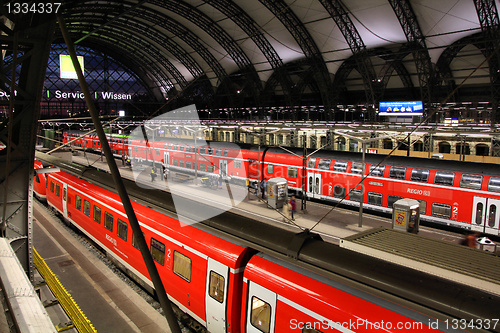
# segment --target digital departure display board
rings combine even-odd
[[[419,116],[423,115],[423,105],[422,101],[397,101],[395,102],[380,102],[379,107],[378,114],[381,116]]]

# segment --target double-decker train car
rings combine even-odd
[[[39,200],[44,201],[46,200],[46,190],[47,186],[46,182],[47,182],[46,174],[44,173],[37,173],[37,170],[44,168],[43,162],[36,160],[34,162],[34,168],[35,172],[33,184],[33,190],[34,194]]]
[[[169,297],[178,307],[212,332],[380,332],[399,332],[462,331],[449,329],[449,323],[456,316],[469,319],[494,317],[496,302],[500,301],[498,295],[486,294],[475,289],[343,249],[317,239],[304,244],[302,252],[317,267],[318,273],[300,266],[297,260],[286,261],[262,252],[263,245],[271,243],[278,248],[288,249],[286,244],[295,238],[294,233],[248,219],[229,212],[205,222],[214,226],[225,223],[230,227],[237,225],[248,228],[244,233],[254,239],[262,238],[262,244],[256,243],[253,247],[220,235],[200,225],[183,225],[176,218],[176,213],[167,209],[173,202],[168,193],[135,187],[127,182],[128,192],[134,199],[133,206],[145,238]],[[111,259],[147,288],[153,288],[139,250],[135,246],[132,231],[118,195],[109,190],[109,176],[102,172],[92,176],[92,183],[62,171],[48,174],[47,200],[49,205],[101,247]],[[331,270],[337,265],[357,279],[368,278],[383,286],[389,281],[405,291],[405,296],[401,297],[345,277]],[[411,302],[409,294],[428,301],[439,309]],[[142,204],[142,199],[158,201],[163,206],[154,206],[152,201]]]
[[[355,153],[323,150],[304,158],[302,149],[290,148],[283,149],[275,147],[262,148],[260,155],[257,147],[244,144],[240,145],[240,151],[233,146],[225,147],[223,142],[211,142],[203,146],[195,146],[193,141],[161,138],[154,141],[132,139],[127,142],[128,155],[133,161],[162,163],[167,168],[181,172],[194,173],[195,169],[204,174],[211,173],[222,174],[234,181],[255,180],[278,177],[287,179],[289,187],[297,195],[305,195],[310,199],[333,203],[339,202],[356,207],[362,200],[366,209],[391,214],[393,203],[402,198],[417,199],[420,203],[421,220],[439,225],[447,225],[492,235],[500,235],[500,168],[493,164],[428,159],[370,154],[366,154],[363,188],[361,192],[362,172],[363,168],[361,154]]]

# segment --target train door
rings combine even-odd
[[[167,168],[169,164],[169,154],[168,152],[164,152],[164,164]]]
[[[206,300],[206,308],[207,330],[210,332],[226,332],[226,319],[227,297],[227,292],[229,273],[229,268],[226,266],[208,257],[207,269]]]
[[[68,185],[65,183],[63,183],[62,203],[63,209],[63,214],[64,218],[66,218],[68,217],[67,202],[67,191]]]
[[[500,217],[500,200],[474,196],[473,211],[471,225],[471,229],[475,231],[482,232],[489,234],[499,235]]]
[[[219,162],[219,171],[223,176],[227,175],[227,160],[220,159]]]
[[[248,281],[250,285],[248,289],[246,325],[246,332],[253,333],[269,332],[270,333],[274,332],[275,325],[276,303],[276,293],[273,292],[255,283]]]
[[[310,196],[314,198],[316,194],[317,195],[321,194],[321,175],[320,173],[316,173],[308,172],[307,175],[307,192]]]

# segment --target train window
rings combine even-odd
[[[450,186],[453,185],[454,178],[455,174],[453,172],[449,172],[437,171],[436,173],[434,182],[435,184],[448,185]]]
[[[313,168],[315,167],[316,159],[317,158],[309,158],[308,165],[309,168]]]
[[[184,167],[184,160],[179,160],[179,165],[180,167]]]
[[[200,147],[199,150],[200,155],[201,154],[205,154],[206,152],[206,147]]]
[[[389,173],[389,177],[395,179],[404,179],[405,177],[406,171],[406,167],[391,166],[390,169]]]
[[[164,148],[164,149],[168,149],[169,144],[167,143],[165,143]]]
[[[81,196],[77,195],[75,197],[75,208],[80,211],[81,211],[82,204],[82,200]]]
[[[84,209],[83,211],[85,215],[90,217],[91,205],[89,201],[85,200],[84,201]]]
[[[463,174],[461,178],[460,185],[460,187],[474,189],[481,189],[483,177],[481,175]]]
[[[356,174],[362,174],[362,167],[363,169],[362,163],[356,162],[352,162],[351,169],[351,171],[349,172]]]
[[[331,159],[320,159],[318,165],[318,169],[320,169],[329,170],[330,168],[331,163]]]
[[[251,320],[251,324],[255,327],[261,331],[266,333],[270,332],[271,316],[271,306],[267,303],[253,295],[252,299]]]
[[[345,187],[339,186],[337,185],[333,187],[333,196],[336,197],[343,198],[345,195]]]
[[[93,220],[98,223],[100,224],[101,222],[101,210],[99,206],[94,205],[93,216]]]
[[[180,145],[179,147],[179,151],[184,151],[185,149],[185,145]]]
[[[37,183],[41,183],[38,173],[37,175],[36,173],[35,178],[35,179]]]
[[[392,208],[393,208],[393,204],[398,200],[404,198],[400,196],[388,195],[388,200],[387,207]]]
[[[63,200],[66,200],[67,198],[67,189],[65,188],[63,188]]]
[[[173,146],[173,150],[178,150],[179,146],[178,144],[174,144]]]
[[[207,165],[207,172],[213,172],[214,168],[214,166],[212,165]]]
[[[360,202],[361,200],[361,190],[352,189],[349,194],[350,200]]]
[[[272,174],[273,172],[273,166],[272,164],[268,164],[267,167],[267,173]]]
[[[104,224],[105,228],[109,230],[109,231],[113,231],[113,215],[107,212],[105,212],[105,219]]]
[[[233,167],[236,169],[241,169],[241,161],[239,160],[234,160]]]
[[[196,147],[195,146],[191,146],[190,152],[194,152],[192,153],[196,152]]]
[[[58,196],[60,196],[60,184],[56,184],[55,190],[55,194]]]
[[[207,147],[207,151],[206,152],[207,154],[212,155],[213,151],[213,148],[211,147]]]
[[[222,148],[216,148],[215,151],[214,155],[217,156],[222,156]]]
[[[342,172],[346,172],[347,168],[347,161],[344,161],[336,160],[334,164],[334,171]]]
[[[196,169],[195,170],[197,169],[197,164],[198,163],[194,162],[192,164],[192,169]]]
[[[128,224],[125,222],[119,219],[118,218],[117,229],[117,236],[125,241],[127,241],[128,228]]]
[[[223,152],[223,156],[225,157],[229,157],[228,156],[229,149],[225,149]]]
[[[292,178],[296,178],[298,174],[298,169],[294,167],[288,167],[287,170],[287,176]]]
[[[419,208],[420,214],[425,214],[426,212],[426,202],[427,201],[423,200],[416,199],[420,204]]]
[[[499,192],[500,192],[500,178],[496,177],[490,177],[488,184],[488,191]]]
[[[179,161],[177,159],[173,159],[173,164],[174,166],[178,166],[179,165]]]
[[[368,193],[368,203],[380,206],[382,206],[383,195],[381,193],[369,192]]]
[[[413,181],[424,182],[428,182],[429,170],[425,169],[412,169],[411,177],[410,180]]]
[[[176,251],[174,251],[173,268],[173,272],[177,275],[189,282],[191,281],[191,270],[192,262],[190,258]]]
[[[159,264],[164,265],[165,257],[165,245],[161,242],[153,238],[151,238],[151,245],[150,249],[151,255],[154,261],[158,262]]]
[[[449,219],[451,216],[451,205],[444,204],[438,203],[433,203],[432,206],[432,216],[440,217]]]
[[[372,164],[371,166],[370,164],[370,176],[382,177],[384,176],[385,166],[386,165],[376,165]]]
[[[211,297],[220,303],[223,303],[224,299],[225,280],[223,276],[211,270],[210,274],[209,289],[209,293],[210,297]]]
[[[476,219],[475,223],[478,225],[482,224],[483,216],[483,212],[484,206],[482,202],[478,202],[476,208]]]
[[[202,171],[206,171],[206,165],[202,163],[199,165],[199,170]]]
[[[192,147],[190,145],[186,145],[185,150],[186,152],[190,152]]]
[[[496,217],[496,211],[497,209],[496,205],[491,205],[489,209],[488,220],[488,226],[492,228],[495,227]]]
[[[191,169],[191,162],[190,161],[186,161],[186,168]]]

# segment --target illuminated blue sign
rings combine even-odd
[[[378,114],[381,116],[419,116],[423,115],[423,105],[422,101],[405,101],[403,102],[380,102],[379,107]]]

